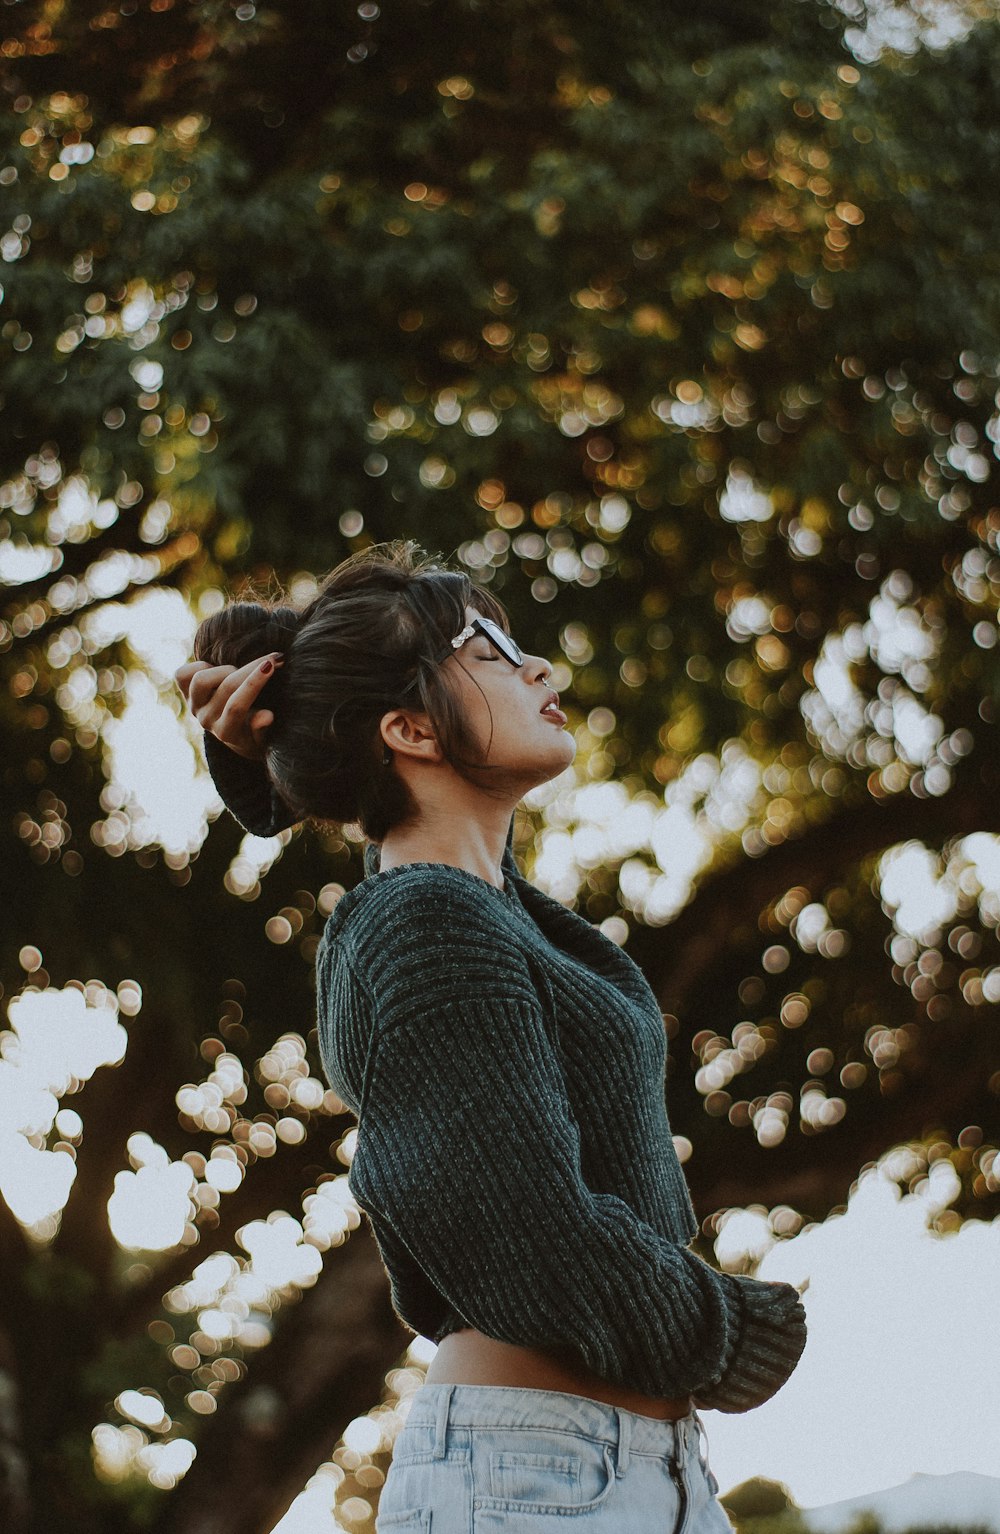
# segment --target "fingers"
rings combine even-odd
[[[255,701],[283,659],[279,651],[237,668],[230,666],[211,666],[204,662],[191,662],[178,669],[176,679],[189,704],[198,723],[223,743],[241,755],[260,757],[265,749],[267,728],[273,723],[273,714],[267,710],[254,710]]]
[[[231,712],[231,718],[244,715],[273,673],[274,665],[281,658],[273,655],[256,660],[238,668],[230,666],[203,666],[193,674],[189,688],[189,701],[196,716],[204,728],[212,729],[224,712],[235,702]]]
[[[203,707],[206,701],[211,698],[222,680],[232,674],[235,668],[228,666],[211,666],[205,661],[192,661],[181,666],[175,673],[175,679],[184,697],[194,709]]]
[[[198,672],[208,668],[207,663],[203,661],[194,661],[183,664],[175,673],[175,680],[186,701],[187,700],[192,679]]]
[[[267,727],[274,721],[271,711],[254,709],[258,696],[281,662],[280,654],[268,657],[255,665],[247,676],[243,676],[243,667],[220,683],[212,703],[217,705],[220,696],[225,695],[223,706],[212,727],[212,733],[221,741],[239,754],[255,758],[263,757],[266,747]],[[256,716],[256,729],[252,717]]]
[[[205,666],[192,676],[188,696],[189,703],[199,723],[205,728],[211,728],[214,723],[234,685],[238,686],[242,675],[246,674],[247,668],[235,668],[231,666]]]
[[[210,667],[196,674],[192,681],[190,692],[191,703],[199,717],[207,712],[211,721],[215,719],[234,689],[258,666],[254,665],[237,668],[230,666],[220,666]]]

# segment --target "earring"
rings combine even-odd
[[[382,765],[387,766],[391,765],[392,759],[392,752],[390,747],[386,744],[384,744],[382,759]]]

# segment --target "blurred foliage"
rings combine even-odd
[[[810,1528],[809,1511],[800,1509],[783,1484],[763,1477],[754,1477],[725,1493],[720,1500],[737,1534],[807,1534]],[[909,1525],[902,1534],[989,1534],[985,1526],[953,1524]],[[874,1513],[867,1512],[859,1515],[845,1527],[845,1534],[886,1534],[886,1525]]]
[[[808,1534],[808,1526],[802,1513],[795,1508],[786,1512],[737,1518],[730,1512],[730,1517],[737,1534]]]
[[[935,1524],[929,1525],[914,1525],[905,1530],[903,1534],[990,1534],[989,1525]],[[879,1519],[871,1514],[863,1514],[857,1518],[848,1530],[848,1534],[885,1534],[885,1527]],[[756,1533],[763,1534],[763,1530]]]
[[[577,735],[583,783],[623,785],[630,805],[662,806],[677,791],[711,842],[710,865],[670,910],[643,896],[659,867],[648,844],[586,866],[575,899],[592,920],[619,922],[667,1008],[673,1043],[671,1113],[693,1146],[687,1169],[709,1239],[719,1212],[761,1198],[780,1238],[841,1204],[859,1167],[906,1141],[898,1181],[915,1189],[946,1161],[960,1189],[936,1219],[941,1231],[999,1208],[993,1165],[1000,1067],[990,1027],[999,917],[955,838],[997,830],[1000,558],[996,450],[1000,256],[995,85],[1000,39],[992,4],[954,4],[947,47],[909,8],[910,39],[880,52],[881,7],[861,0],[564,5],[527,0],[400,0],[391,10],[210,0],[49,3],[5,6],[1,27],[0,270],[0,724],[3,730],[0,975],[8,993],[77,979],[140,983],[145,1000],[122,1065],[83,1086],[76,1182],[58,1229],[40,1242],[0,1209],[12,1374],[20,1379],[21,1448],[30,1494],[7,1489],[11,1529],[35,1528],[34,1497],[46,1487],[45,1530],[197,1527],[199,1486],[226,1483],[228,1398],[251,1400],[256,1361],[176,1363],[179,1322],[165,1319],[162,1295],[249,1224],[317,1189],[350,1122],[333,1105],[298,1103],[261,1066],[281,1034],[302,1035],[315,1062],[310,969],[328,888],[359,876],[351,838],[296,832],[264,878],[238,876],[239,834],[227,820],[191,849],[159,848],[107,775],[112,728],[140,665],[122,611],[151,589],[178,590],[198,613],[245,578],[304,582],[369,541],[408,535],[457,559],[508,604],[514,632],[551,657]],[[148,1259],[122,1252],[102,1215],[131,1136],[145,1132],[173,1158],[239,1150],[247,1175],[236,1191],[199,1203],[182,1246]],[[92,1479],[86,1437],[120,1390],[141,1377],[188,1432],[219,1395],[213,1442],[169,1499],[135,1476],[116,1487]],[[948,915],[914,936],[898,929],[881,891],[880,855],[911,838],[924,843],[957,890]],[[178,1111],[177,1089],[207,1079],[224,1053],[244,1068],[245,1100],[221,1099],[216,1120]],[[798,917],[819,906],[827,925],[810,946]],[[281,1112],[305,1131],[263,1147]],[[737,773],[720,808],[719,770]]]
[[[782,1483],[762,1477],[755,1477],[734,1487],[719,1499],[733,1523],[740,1531],[748,1520],[777,1519],[780,1515],[793,1514],[798,1511],[787,1487]]]

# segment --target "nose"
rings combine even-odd
[[[553,668],[551,663],[543,657],[534,655],[526,655],[524,659],[525,672],[533,683],[539,680],[546,681],[551,674]]]

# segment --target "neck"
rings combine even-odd
[[[501,867],[514,804],[496,800],[478,805],[475,815],[437,806],[424,806],[419,821],[391,829],[382,843],[379,864],[381,870],[412,862],[437,862],[465,870],[498,888],[503,888],[504,879]]]

